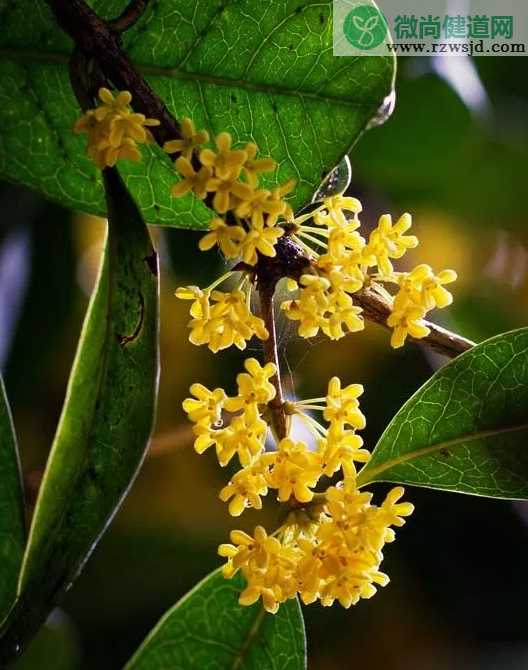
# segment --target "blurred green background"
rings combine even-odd
[[[517,58],[441,58],[431,59],[400,59],[395,114],[382,126],[366,133],[352,153],[353,177],[350,191],[364,202],[364,227],[374,226],[380,213],[411,211],[421,246],[407,255],[406,266],[428,261],[437,270],[452,266],[459,274],[453,307],[432,317],[476,341],[526,323],[528,303],[528,234],[525,205],[528,152],[528,71]],[[198,233],[152,228],[162,261],[161,331],[162,365],[160,405],[156,431],[145,466],[117,517],[79,579],[16,668],[45,670],[112,669],[120,667],[164,612],[198,580],[220,563],[215,551],[233,526],[252,527],[258,522],[255,511],[234,522],[216,496],[229,474],[218,467],[212,453],[197,457],[180,405],[192,381],[231,387],[245,356],[235,351],[216,356],[186,341],[187,305],[172,297],[176,285],[207,282],[223,267],[219,255],[197,252]],[[392,546],[388,544],[383,568],[392,580],[375,598],[350,609],[305,607],[310,670],[366,668],[370,670],[517,669],[528,667],[528,641],[524,606],[528,599],[528,506],[409,488],[407,495],[417,509]],[[3,183],[0,187],[0,359],[20,441],[27,499],[33,504],[63,400],[67,378],[101,250],[104,221],[66,211],[19,187]],[[300,396],[320,396],[330,375],[365,384],[366,442],[371,448],[396,410],[444,361],[413,344],[394,352],[388,346],[389,333],[374,325],[335,344],[320,338],[307,342],[296,337],[291,323],[279,322],[279,331],[286,388],[293,383]]]

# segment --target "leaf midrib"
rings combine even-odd
[[[272,85],[250,82],[243,79],[233,79],[200,73],[193,73],[175,68],[135,63],[136,67],[145,75],[158,76],[163,76],[184,81],[197,81],[230,88],[240,88],[246,91],[289,96],[312,100],[333,105],[337,104],[348,107],[367,108],[377,105],[379,101],[369,99],[360,101],[348,99],[336,96],[322,95],[316,92],[304,91],[297,89],[291,89],[277,85]],[[44,52],[28,49],[19,49],[15,47],[0,48],[0,58],[6,58],[22,62],[60,64],[67,66],[69,61],[69,55],[62,52]]]
[[[257,637],[259,633],[266,614],[265,609],[261,607],[250,629],[247,634],[243,644],[234,656],[231,670],[239,670],[241,667],[250,649],[252,641]]]
[[[396,466],[432,453],[455,446],[494,436],[518,432],[528,429],[528,422],[520,425],[507,428],[502,428],[478,432],[464,435],[432,445],[411,451],[386,461],[378,466],[368,469],[368,463],[362,470],[358,476],[357,482],[358,488],[374,481],[379,474]]]

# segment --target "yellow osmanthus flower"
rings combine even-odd
[[[443,308],[449,306],[453,300],[452,294],[448,290],[444,288],[444,285],[454,282],[457,278],[456,272],[448,269],[442,271],[436,276],[431,267],[425,264],[420,264],[409,273],[401,275],[398,279],[400,290],[396,296],[394,302],[396,308],[402,306],[407,302],[411,302],[422,307],[428,311],[434,308]]]
[[[331,339],[339,339],[346,334],[364,328],[360,308],[353,303],[353,294],[361,290],[365,285],[376,284],[379,292],[393,300],[382,284],[398,283],[399,289],[392,303],[392,310],[387,323],[393,330],[391,345],[396,348],[402,346],[409,334],[416,339],[427,337],[429,331],[423,320],[426,312],[435,307],[442,308],[452,303],[452,295],[443,286],[456,280],[456,272],[446,269],[436,276],[428,265],[421,264],[410,273],[394,273],[392,259],[402,258],[407,249],[417,246],[419,240],[414,236],[405,234],[412,222],[410,214],[403,214],[393,226],[391,215],[381,215],[377,228],[371,232],[368,244],[359,232],[361,204],[358,200],[338,195],[325,199],[311,214],[304,214],[293,220],[294,230],[292,237],[311,257],[310,274],[302,275],[292,289],[299,289],[299,297],[281,304],[287,318],[299,322],[298,332],[301,337],[314,337],[321,330]],[[371,267],[377,267],[377,274],[368,275]],[[311,218],[315,226],[305,223]]]
[[[332,425],[326,437],[320,440],[318,449],[322,462],[322,471],[324,475],[331,476],[341,469],[345,479],[355,477],[357,473],[356,471],[355,462],[366,463],[370,458],[370,454],[367,449],[363,449],[363,439],[352,430],[344,430],[338,425]]]
[[[404,488],[400,486],[392,489],[387,495],[380,509],[380,516],[383,521],[383,525],[400,527],[404,525],[405,521],[404,517],[411,515],[414,510],[414,506],[410,503],[401,503],[397,502],[404,496]],[[392,538],[392,532],[389,536]]]
[[[268,380],[277,372],[274,364],[269,363],[262,367],[255,358],[249,358],[244,363],[246,371],[237,376],[238,394],[229,398],[223,389],[210,390],[201,384],[193,384],[190,389],[192,397],[183,400],[183,409],[194,424],[193,431],[196,436],[195,448],[198,453],[202,453],[214,445],[220,465],[225,466],[237,453],[241,466],[246,467],[256,464],[260,460],[261,465],[266,461],[269,465],[274,458],[263,456],[264,443],[268,427],[266,422],[262,419],[262,412],[275,396],[276,389]],[[225,426],[223,412],[233,415]]]
[[[182,300],[188,300],[192,301],[190,312],[191,317],[203,317],[209,313],[209,295],[207,291],[205,291],[194,285],[179,287],[175,292],[176,297]]]
[[[410,302],[406,302],[403,306],[394,308],[387,320],[387,325],[393,329],[390,342],[393,348],[399,348],[404,344],[408,335],[414,338],[419,339],[429,336],[430,330],[425,324],[424,319],[426,312],[425,308]]]
[[[183,179],[171,187],[171,194],[176,197],[182,196],[192,191],[196,197],[203,200],[207,194],[207,187],[212,175],[210,168],[202,167],[198,170],[195,170],[190,160],[184,156],[180,156],[175,162],[176,169]]]
[[[409,273],[400,274],[396,279],[400,288],[393,301],[393,309],[386,323],[393,329],[391,344],[394,348],[402,347],[408,335],[418,339],[425,337],[431,332],[423,320],[428,311],[435,308],[444,308],[452,303],[452,294],[443,286],[456,280],[456,273],[452,270],[445,270],[435,275],[430,266],[421,263]]]
[[[329,280],[323,277],[312,275],[303,275],[300,279],[300,294],[297,299],[283,302],[280,307],[285,313],[286,317],[291,320],[299,321],[298,333],[301,337],[308,338],[316,336],[324,324],[329,305],[327,294],[331,286]],[[291,286],[297,286],[296,283]]]
[[[342,389],[340,378],[334,377],[329,381],[327,395],[323,397],[290,403],[289,411],[298,415],[318,441],[317,451],[321,461],[322,474],[331,476],[341,469],[345,480],[352,478],[354,482],[357,474],[355,462],[366,463],[370,457],[369,452],[363,448],[363,439],[354,432],[364,428],[366,424],[365,418],[359,407],[359,396],[364,392],[361,384],[351,384]],[[329,425],[327,429],[305,412],[308,410],[314,410],[322,413],[322,417]]]
[[[220,388],[211,391],[201,384],[195,382],[190,388],[190,393],[195,397],[186,399],[183,403],[183,408],[191,421],[196,423],[205,421],[210,425],[221,425],[222,413],[227,397],[224,390]]]
[[[291,222],[294,218],[293,210],[291,206],[284,198],[293,191],[297,183],[297,179],[291,178],[282,184],[272,189],[270,199],[277,202],[279,201],[283,203],[285,207],[281,215],[276,215],[268,214],[266,221],[268,226],[275,226],[280,216],[287,222]]]
[[[134,160],[139,160],[141,156],[137,144],[148,143],[154,141],[147,127],[159,126],[159,120],[146,118],[143,114],[133,112],[128,108],[133,96],[127,91],[121,91],[115,97],[109,89],[100,88],[98,94],[102,104],[94,109],[87,110],[74,126],[75,133],[88,133],[87,154],[99,168],[111,167],[115,165],[118,160],[124,158]]]
[[[122,91],[115,95],[107,88],[103,87],[98,90],[98,96],[102,104],[98,108],[94,110],[94,115],[98,121],[102,121],[109,115],[124,113],[128,112],[128,107],[132,100],[132,94],[128,91]]]
[[[219,492],[219,498],[224,502],[230,501],[228,508],[230,515],[235,517],[240,516],[246,508],[261,509],[262,507],[261,497],[268,493],[268,487],[267,476],[269,467],[264,456],[257,461],[234,474],[230,482]]]
[[[283,201],[273,199],[271,191],[264,189],[260,189],[253,192],[250,198],[241,201],[234,211],[237,216],[250,220],[252,228],[262,229],[266,221],[265,217],[271,217],[272,225],[276,222],[279,216],[285,212],[286,205]]]
[[[228,558],[228,561],[223,570],[225,576],[233,576],[234,572],[244,565],[252,568],[259,569],[266,568],[269,564],[271,556],[276,555],[281,549],[280,544],[277,539],[268,536],[265,529],[261,526],[256,526],[253,537],[242,531],[234,530],[230,533],[231,544],[222,544],[219,548],[219,554]]]
[[[366,264],[370,266],[377,265],[379,271],[382,276],[390,276],[393,271],[393,267],[390,259],[398,259],[402,257],[409,248],[415,248],[418,244],[418,239],[412,235],[403,235],[412,226],[412,219],[410,214],[406,213],[399,218],[397,222],[393,225],[391,216],[388,214],[382,215],[379,220],[377,228],[371,232],[368,243],[364,250],[364,259]]]
[[[326,226],[330,228],[346,226],[350,224],[350,219],[344,214],[347,212],[352,214],[352,220],[359,226],[358,216],[362,210],[362,206],[359,200],[352,197],[347,197],[340,194],[323,199],[323,208],[314,215],[314,224],[322,226]]]
[[[316,336],[320,329],[331,339],[341,339],[347,332],[355,332],[364,329],[364,323],[361,317],[361,308],[353,304],[353,300],[348,290],[358,290],[361,286],[356,277],[344,274],[337,268],[324,275],[314,274],[302,275],[299,281],[300,287],[299,297],[294,300],[282,302],[281,307],[288,319],[299,321],[298,333],[302,337],[308,338]]]
[[[224,256],[228,259],[238,258],[241,254],[241,246],[247,235],[246,231],[239,225],[230,225],[220,218],[215,218],[209,222],[209,226],[210,232],[205,235],[199,242],[199,246],[200,250],[205,251],[210,249],[217,245]]]
[[[289,438],[283,438],[278,445],[268,479],[270,488],[278,489],[278,501],[285,502],[292,498],[301,503],[306,503],[312,500],[314,494],[313,489],[316,485],[322,473],[322,465],[320,455],[316,452],[310,451],[304,442],[296,442]]]
[[[248,585],[241,594],[239,600],[240,604],[248,606],[254,603],[261,597],[265,608],[269,613],[274,613],[278,610],[279,604],[288,598],[295,596],[295,588],[291,575],[295,555],[280,543],[276,538],[268,536],[263,526],[257,526],[252,537],[242,531],[231,531],[231,544],[224,544],[219,546],[219,554],[228,559],[223,569],[224,576],[230,578],[240,569],[244,575]]]
[[[359,271],[359,266],[362,260],[362,252],[365,246],[365,240],[356,230],[357,227],[355,223],[340,227],[334,227],[330,229],[328,239],[328,253],[319,258],[317,264],[320,267],[342,266],[346,268],[355,267],[354,274],[360,273],[360,288],[363,283],[364,275]]]
[[[262,319],[252,314],[249,307],[250,288],[241,291],[241,287],[248,282],[244,278],[238,289],[228,292],[212,289],[233,273],[227,273],[207,289],[203,291],[197,287],[181,287],[176,292],[176,297],[185,300],[192,300],[191,311],[192,320],[188,324],[190,331],[189,340],[196,345],[207,345],[214,353],[233,345],[242,350],[246,348],[247,343],[254,335],[262,340],[267,339],[269,335]]]
[[[267,423],[261,419],[257,406],[253,405],[247,408],[243,413],[232,418],[228,426],[222,427],[221,421],[213,423],[205,419],[196,421],[192,431],[196,436],[194,447],[197,453],[201,454],[211,447],[215,447],[219,464],[224,468],[237,453],[241,464],[244,468],[249,465],[261,454],[267,429]],[[184,403],[184,411],[188,405],[191,399],[187,399]],[[189,411],[189,418],[193,420]]]
[[[226,132],[221,132],[215,139],[217,153],[210,149],[203,149],[200,153],[200,160],[203,165],[210,168],[214,171],[215,176],[222,180],[229,180],[238,178],[249,155],[243,150],[232,150],[232,137],[230,133]]]
[[[187,117],[183,117],[181,125],[181,139],[171,140],[164,143],[163,147],[164,151],[170,154],[179,153],[184,157],[190,160],[195,149],[209,141],[209,133],[205,130],[196,131],[193,121]]]
[[[237,396],[228,399],[226,403],[227,410],[231,412],[237,412],[253,404],[265,404],[273,400],[276,394],[276,389],[269,380],[276,374],[276,366],[272,363],[268,363],[263,366],[254,358],[245,359],[244,366],[247,372],[239,373],[236,379],[238,388],[238,392]]]
[[[279,227],[265,227],[264,225],[260,227],[254,226],[246,235],[241,245],[242,253],[242,258],[244,262],[250,265],[256,265],[258,258],[258,253],[270,257],[275,257],[276,253],[275,248],[276,241],[284,234],[284,229]]]
[[[226,214],[229,210],[234,209],[238,203],[250,200],[253,195],[253,191],[249,185],[240,181],[233,175],[224,178],[214,177],[210,178],[207,183],[207,190],[214,193],[213,200],[213,206],[216,212],[220,214]]]
[[[218,460],[222,467],[228,464],[235,454],[237,454],[241,465],[245,467],[249,465],[261,454],[268,426],[266,422],[262,420],[257,405],[251,405],[244,409],[243,413],[234,417],[228,426],[217,435],[215,441]]]
[[[364,329],[361,308],[354,304],[352,295],[363,287],[366,275],[362,268],[365,241],[357,231],[360,222],[357,217],[362,208],[358,200],[341,196],[334,196],[324,200],[322,204],[311,216],[319,228],[305,224],[306,214],[293,221],[295,228],[293,239],[315,256],[312,262],[311,274],[302,275],[299,280],[299,297],[294,300],[284,302],[281,306],[287,318],[299,321],[298,335],[308,338],[316,336],[320,330],[331,339],[340,339],[350,332],[355,332]],[[312,252],[308,244],[312,244],[325,253]],[[352,218],[347,217],[352,212]]]
[[[360,384],[351,384],[342,389],[339,377],[332,377],[329,382],[326,400],[326,406],[323,412],[323,416],[325,420],[339,426],[342,430],[347,425],[355,429],[360,430],[365,429],[366,423],[365,417],[359,408],[359,396],[363,394],[365,388]]]
[[[256,158],[259,149],[255,143],[247,143],[244,149],[247,157],[242,169],[247,181],[252,188],[256,189],[258,186],[260,173],[271,172],[276,169],[276,163],[272,158],[266,157]]]

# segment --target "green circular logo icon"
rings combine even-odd
[[[387,35],[388,29],[385,18],[381,12],[371,5],[363,4],[359,4],[348,13],[345,19],[343,26],[344,35],[351,45],[358,49],[365,50],[373,49],[383,42]]]

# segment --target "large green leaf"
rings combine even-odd
[[[6,625],[5,640],[0,646],[2,654],[11,655],[13,642],[29,638],[62,592],[77,575],[126,493],[141,463],[151,431],[156,404],[158,377],[158,291],[157,260],[145,224],[116,171],[105,170],[109,210],[109,227],[106,251],[97,285],[88,310],[71,374],[65,403],[39,494],[19,582],[19,600]]]
[[[187,115],[214,133],[229,129],[237,141],[255,140],[264,154],[272,155],[280,165],[269,184],[294,176],[299,180],[294,206],[305,204],[324,175],[341,161],[393,88],[394,58],[383,57],[337,58],[332,55],[332,0],[158,0],[123,38],[124,47],[177,118]],[[96,171],[84,154],[84,139],[70,132],[79,111],[68,81],[67,61],[73,45],[59,29],[44,0],[0,0],[0,174],[35,188],[69,206],[97,213],[104,212],[103,190]],[[203,227],[209,216],[207,208],[190,198],[172,199],[168,189],[175,179],[169,159],[156,147],[146,148],[141,164],[123,160],[120,169],[149,222],[182,227]],[[106,17],[116,16],[129,0],[95,0],[89,4]]]
[[[0,375],[0,620],[14,602],[17,584],[25,543],[25,531],[23,498],[16,440],[9,407],[2,379]]]
[[[238,597],[243,587],[243,579],[238,575],[229,581],[224,578],[218,569],[202,581],[166,614],[145,640],[124,670],[165,670],[170,667],[176,670],[304,670],[306,666],[306,644],[302,614],[297,599],[282,604],[277,615],[266,614],[260,604],[242,608],[238,603]]]
[[[359,474],[359,485],[374,481],[385,481],[416,485],[483,496],[513,499],[527,499],[528,493],[528,327],[497,336],[478,345],[439,370],[398,412],[378,442],[371,460]]]

